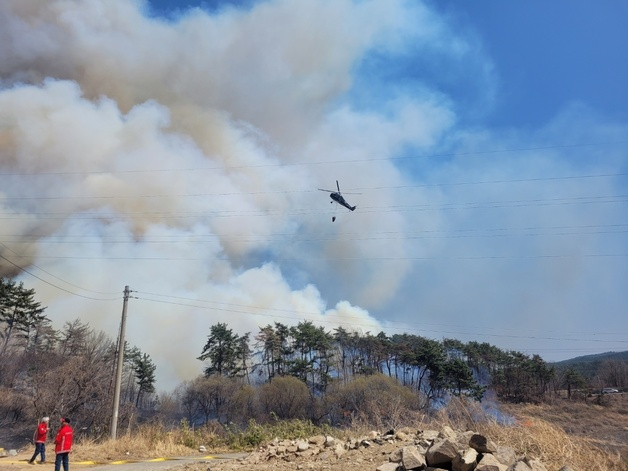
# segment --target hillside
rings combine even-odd
[[[570,368],[581,374],[585,378],[590,381],[599,374],[601,366],[606,362],[615,361],[628,362],[628,351],[621,352],[608,352],[592,355],[581,356],[558,362],[550,363],[558,369],[563,369]]]
[[[577,363],[582,363],[601,362],[607,360],[615,360],[628,361],[628,351],[624,351],[622,352],[607,352],[599,354],[589,355],[576,357],[558,362],[551,363],[558,366],[568,366]]]

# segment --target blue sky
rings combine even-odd
[[[496,64],[499,81],[499,102],[485,122],[492,126],[539,126],[551,119],[565,103],[580,101],[615,118],[625,120],[628,113],[628,94],[622,92],[623,84],[628,81],[628,59],[622,52],[622,44],[628,43],[628,32],[622,26],[628,17],[628,5],[608,0],[597,3],[593,9],[590,2],[561,0],[550,2],[535,0],[528,2],[463,2],[446,0],[432,3],[434,7],[451,18],[460,29],[478,36],[488,57]]]
[[[212,324],[224,321],[241,334],[276,321],[292,325],[304,319],[328,327],[479,341],[555,360],[628,348],[627,188],[628,178],[628,59],[626,55],[628,7],[619,2],[505,2],[304,0],[243,2],[110,0],[25,6],[17,0],[0,4],[0,252],[0,270],[34,288],[57,328],[78,317],[115,337],[125,284],[135,292],[129,302],[128,341],[152,356],[157,365],[159,387],[170,388],[203,372],[197,358]],[[355,212],[336,207],[319,188],[334,188],[336,179]]]

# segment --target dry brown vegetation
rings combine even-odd
[[[598,450],[611,461],[622,462],[624,467],[618,469],[628,469],[628,394],[618,394],[599,397],[594,396],[585,401],[575,401],[562,400],[549,404],[532,405],[528,404],[515,406],[511,405],[503,406],[503,410],[518,418],[518,422],[533,428],[543,423],[549,424],[556,430],[555,434],[567,437],[577,449],[575,453],[579,450],[595,453],[595,457],[600,457]],[[615,469],[610,467],[599,469]]]
[[[513,447],[519,454],[540,459],[550,471],[556,471],[567,464],[577,471],[628,471],[628,394],[605,398],[601,405],[593,398],[587,402],[559,400],[552,404],[534,405],[499,405],[499,410],[513,419],[510,424],[504,425],[497,422],[493,413],[487,413],[482,404],[456,400],[435,414],[410,416],[401,412],[398,417],[393,417],[399,427],[404,426],[414,429],[439,429],[446,425],[458,430],[472,430],[486,435],[498,444]],[[275,437],[290,438],[302,438],[321,433],[334,435],[344,439],[363,435],[375,428],[380,430],[384,423],[373,424],[356,417],[351,427],[344,429],[319,428],[306,421],[277,421],[271,424],[259,425],[252,422],[245,431],[236,432],[217,425],[192,429],[184,424],[174,431],[157,424],[141,426],[131,431],[124,431],[116,441],[97,442],[82,440],[75,448],[72,460],[103,462],[197,455],[199,445],[206,445],[209,453],[251,450]],[[312,457],[306,469],[342,471],[355,468],[356,461],[318,462]],[[369,465],[382,460],[381,451],[374,447],[360,451],[359,461]],[[230,471],[245,466],[234,461],[212,464],[212,471]],[[207,464],[186,465],[186,471],[198,471],[207,469]],[[258,470],[277,469],[277,463],[268,463],[268,468],[255,465]]]
[[[622,471],[628,470],[628,411],[625,406],[628,402],[626,395],[618,395],[610,405],[602,406],[589,403],[560,400],[553,404],[531,405],[527,404],[509,405],[500,405],[500,409],[514,418],[513,424],[505,426],[491,420],[481,420],[473,419],[473,408],[477,408],[478,404],[471,404],[454,413],[455,418],[451,425],[474,430],[486,435],[499,444],[512,447],[519,453],[540,459],[550,471],[559,469],[566,464],[577,470]]]

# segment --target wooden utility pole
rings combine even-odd
[[[111,439],[116,440],[117,428],[119,409],[120,396],[122,373],[124,355],[125,329],[127,309],[128,300],[130,292],[128,284],[125,288],[121,323],[118,342],[117,361],[115,384],[112,419],[111,424]]]

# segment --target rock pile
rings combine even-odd
[[[296,469],[304,469],[298,463],[306,460],[325,461],[331,464],[346,459],[352,454],[373,451],[373,447],[378,447],[381,452],[375,455],[379,458],[373,460],[373,469],[377,471],[407,471],[411,470],[444,471],[548,471],[540,461],[517,455],[513,448],[502,446],[498,446],[485,436],[471,431],[459,433],[446,426],[440,431],[430,430],[412,431],[408,429],[383,433],[373,431],[365,437],[343,441],[329,436],[316,436],[301,440],[282,440],[278,439],[252,453],[245,459],[247,466],[275,461],[295,462]],[[573,471],[569,466],[565,466],[559,471]]]

